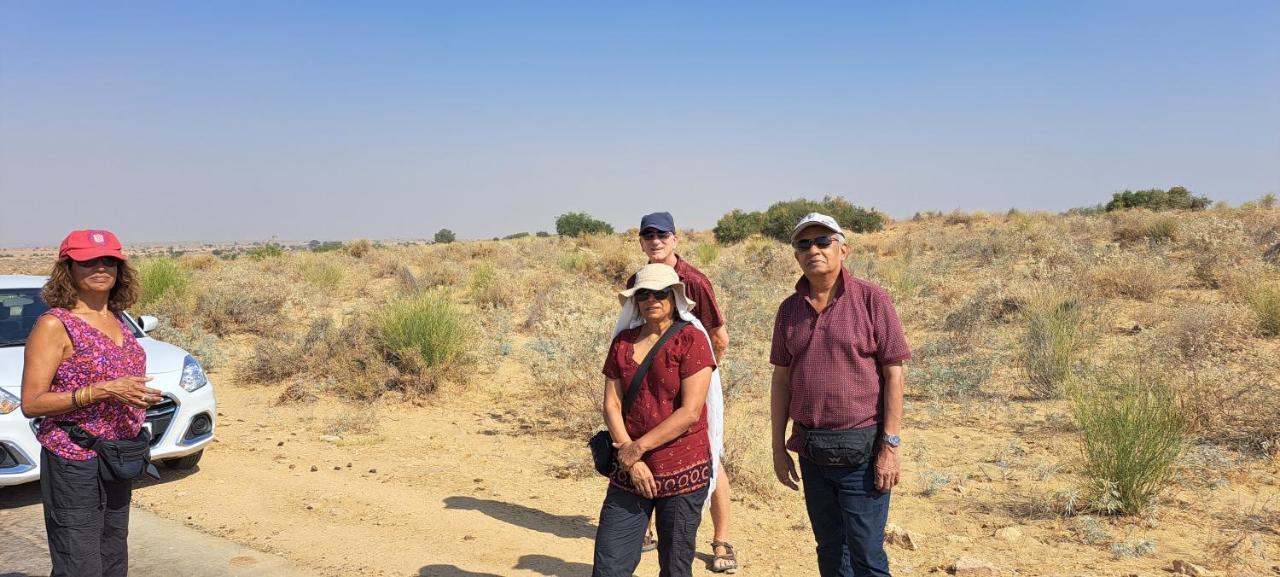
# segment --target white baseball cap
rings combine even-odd
[[[843,236],[844,232],[834,218],[824,214],[814,212],[805,215],[795,227],[791,235],[791,240],[794,241],[801,231],[810,226],[816,225],[821,226]]]

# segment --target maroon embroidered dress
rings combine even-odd
[[[117,317],[124,339],[119,347],[110,337],[66,309],[52,308],[46,313],[59,319],[65,327],[74,347],[74,353],[58,365],[50,388],[51,392],[69,392],[94,384],[126,376],[144,376],[146,365],[145,352],[124,322]],[[54,421],[75,423],[91,434],[107,440],[129,439],[137,436],[145,419],[145,411],[119,402],[113,399],[99,400],[90,406],[45,419],[41,422],[36,437],[43,447],[64,459],[82,461],[96,457],[96,452],[83,448],[71,441],[67,433],[56,425]]]
[[[634,441],[657,426],[681,406],[680,392],[682,379],[715,365],[707,337],[693,325],[686,325],[680,332],[672,336],[655,355],[648,372],[624,421],[628,434]],[[647,453],[642,459],[652,472],[658,487],[658,499],[694,492],[707,485],[711,475],[711,460],[706,409],[705,404],[698,421],[677,438]],[[639,367],[634,358],[634,345],[642,327],[621,331],[612,342],[603,370],[605,377],[621,381],[624,395]],[[631,483],[629,472],[616,469],[610,480],[611,485],[633,493],[640,493]]]

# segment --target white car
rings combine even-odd
[[[213,440],[216,410],[213,388],[197,360],[181,348],[147,337],[146,332],[154,329],[158,322],[154,317],[143,316],[136,320],[128,315],[123,316],[147,355],[146,375],[154,378],[147,385],[163,392],[163,400],[146,411],[146,425],[152,432],[151,454],[153,460],[173,469],[190,469],[200,460],[204,448]],[[26,339],[37,319],[48,308],[39,295],[47,277],[0,275],[0,486],[15,485],[39,479],[39,454],[41,447],[34,435],[35,421],[24,416],[21,410],[21,379]]]

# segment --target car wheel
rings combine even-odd
[[[164,460],[163,463],[167,468],[177,470],[191,469],[199,462],[203,454],[203,450],[197,452],[180,458]]]

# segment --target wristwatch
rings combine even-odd
[[[896,448],[900,446],[901,442],[901,438],[895,434],[891,434],[886,432],[882,434],[882,441],[891,447]]]

